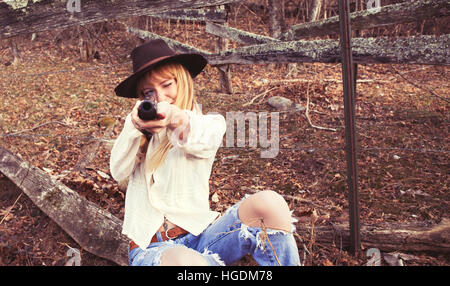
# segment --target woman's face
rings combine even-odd
[[[142,85],[141,96],[144,92],[144,94],[152,94],[152,97],[150,99],[156,103],[164,101],[174,105],[177,95],[177,83],[175,78],[166,78],[156,73],[152,73],[150,76],[146,76]]]

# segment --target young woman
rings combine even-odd
[[[225,119],[220,115],[203,115],[195,102],[193,80],[203,69],[207,63],[206,58],[196,54],[175,54],[163,40],[153,40],[132,50],[133,74],[116,87],[115,92],[119,96],[139,99],[131,112],[127,115],[123,129],[112,149],[110,163],[111,174],[118,183],[128,178],[123,233],[131,239],[129,250],[129,265],[229,265],[250,252],[259,265],[298,265],[300,261],[295,240],[292,234],[293,229],[291,213],[284,199],[273,191],[263,191],[247,197],[228,209],[224,215],[209,209],[209,180],[214,159],[226,129]],[[138,115],[138,107],[145,96],[151,99],[157,106],[158,119],[147,121],[141,120]]]

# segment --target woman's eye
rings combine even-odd
[[[169,87],[172,83],[171,82],[166,84],[165,83],[164,87]]]
[[[144,90],[143,89],[142,94],[144,98],[148,98],[153,99],[154,95],[154,90]]]

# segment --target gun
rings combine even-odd
[[[150,97],[151,95],[145,95],[144,100],[143,100],[138,108],[138,117],[141,119],[146,121],[151,120],[155,120],[157,117],[157,112],[156,107],[152,101],[151,102]]]
[[[138,108],[138,117],[142,120],[146,121],[151,120],[155,120],[157,117],[157,112],[155,104],[150,100],[150,98],[152,94],[152,92],[149,93],[151,94],[146,94],[144,95],[144,99],[141,103]],[[152,135],[151,133],[144,130],[140,131],[146,136],[147,140],[151,139]]]

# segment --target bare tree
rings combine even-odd
[[[270,0],[268,1],[269,7],[269,24],[270,36],[273,38],[280,38],[284,33],[286,29],[284,10],[284,1],[274,0]]]
[[[309,22],[313,22],[319,20],[323,0],[313,0],[313,3],[311,7],[311,11],[309,11],[308,23]],[[292,74],[294,77],[297,76],[298,72],[298,64],[296,63],[294,64],[289,64],[289,70],[288,75]]]
[[[313,2],[310,13],[309,12],[309,17],[308,22],[310,22],[315,21],[319,19],[322,6],[322,4],[323,0],[313,0]]]
[[[219,72],[220,83],[222,92],[224,92],[228,94],[232,94],[233,92],[232,82],[231,77],[231,72],[230,65],[223,65],[217,67]],[[220,53],[220,52],[228,49],[229,45],[229,40],[220,36],[216,38],[216,44],[215,48],[216,52]],[[221,5],[220,8],[222,10],[229,10],[228,6],[226,9],[225,5]],[[225,21],[224,25],[227,26],[227,24]]]
[[[19,50],[17,46],[17,43],[15,39],[10,39],[9,41],[9,45],[10,51],[13,57],[13,60],[12,64],[15,65],[19,64],[22,61]]]

